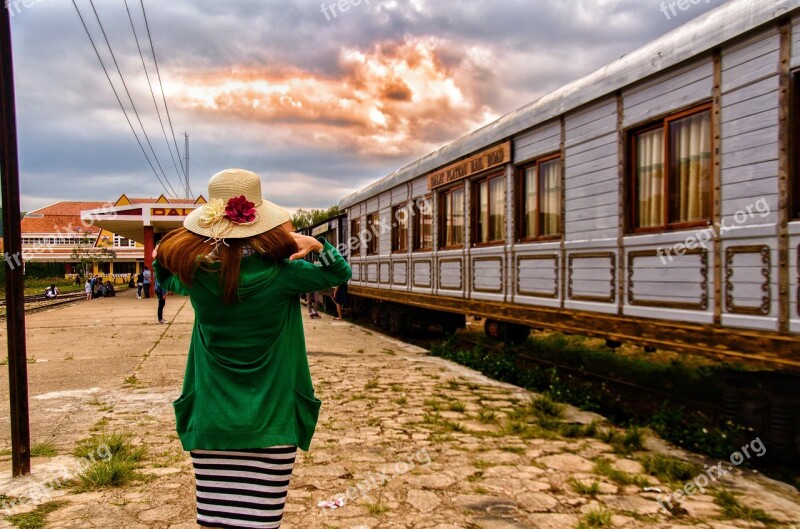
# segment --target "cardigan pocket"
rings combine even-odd
[[[184,396],[183,395],[173,403],[176,419],[176,428],[178,433],[184,433],[194,429],[193,415],[195,398],[195,392],[193,391]]]
[[[321,401],[315,397],[308,397],[295,389],[295,414],[297,423],[298,445],[302,450],[308,450],[318,419],[321,405]]]

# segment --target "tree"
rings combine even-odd
[[[93,240],[84,235],[80,240],[77,246],[71,251],[71,258],[78,261],[84,277],[89,276],[89,269],[93,267],[94,263],[98,263],[109,262],[116,257],[116,253],[112,250],[106,247],[96,248]]]
[[[327,209],[314,209],[308,210],[302,209],[298,209],[295,213],[292,219],[293,226],[297,230],[299,230],[313,226],[338,215],[339,213],[339,208],[337,204]]]

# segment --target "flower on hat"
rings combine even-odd
[[[229,199],[224,210],[224,217],[234,224],[249,224],[255,222],[257,215],[257,211],[254,203],[250,201],[243,195],[237,197],[233,197]]]
[[[222,199],[212,199],[202,206],[202,212],[199,221],[200,225],[204,227],[209,227],[220,222],[226,213],[226,206]]]

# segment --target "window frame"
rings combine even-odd
[[[366,255],[371,256],[380,255],[380,229],[381,227],[380,212],[374,212],[366,214],[366,228],[372,235],[366,246]],[[377,226],[377,228],[373,227]]]
[[[438,215],[439,221],[439,250],[455,250],[464,248],[464,231],[466,227],[466,217],[462,227],[461,244],[446,246],[445,243],[447,239],[446,235],[449,223],[444,221],[443,214],[445,210],[443,206],[445,200],[451,200],[450,217],[448,220],[452,222],[452,197],[453,193],[459,190],[463,192],[463,199],[465,202],[466,196],[466,188],[464,182],[438,191],[439,197],[438,203],[439,207]],[[462,204],[465,217],[467,213],[466,204]]]
[[[628,150],[625,157],[626,168],[625,173],[625,186],[629,210],[625,216],[627,233],[632,234],[661,233],[708,226],[712,224],[714,215],[714,169],[716,158],[713,145],[715,132],[713,105],[712,100],[674,112],[662,116],[626,130],[626,146]],[[672,155],[669,128],[671,123],[704,112],[709,112],[709,132],[711,140],[708,205],[709,218],[700,220],[683,222],[670,222],[670,184]],[[648,227],[636,227],[637,205],[636,169],[637,163],[636,141],[639,135],[659,129],[663,130],[664,166],[664,209],[663,225]]]
[[[516,180],[518,193],[517,206],[517,234],[516,232],[517,242],[542,242],[562,240],[564,236],[565,224],[563,216],[565,211],[564,188],[565,184],[563,160],[561,152],[541,156],[534,161],[518,166]],[[561,190],[560,205],[561,214],[560,231],[559,235],[541,235],[540,216],[542,194],[540,188],[540,182],[541,172],[539,168],[542,164],[554,161],[561,160],[561,179],[560,186]],[[534,225],[534,236],[527,233],[525,218],[525,204],[527,200],[526,171],[532,167],[536,167],[536,209]]]
[[[408,242],[410,226],[410,210],[409,203],[392,207],[391,212],[392,218],[391,244],[392,254],[405,254],[409,253],[409,242]],[[404,218],[405,224],[404,229],[401,225],[401,221],[396,212],[404,210],[406,211]],[[402,248],[397,248],[396,245],[399,239],[404,242]],[[402,230],[402,236],[398,233]]]
[[[414,216],[411,227],[412,231],[412,241],[411,252],[432,252],[434,248],[434,233],[433,229],[434,225],[434,219],[433,200],[432,193],[414,200],[413,207]],[[426,214],[419,205],[420,200],[426,201],[429,205],[429,210],[427,214],[430,218],[431,230],[431,246],[424,247],[419,245],[421,238],[422,222]]]
[[[471,246],[477,248],[504,245],[506,242],[506,225],[508,192],[505,169],[501,172],[491,172],[485,175],[480,176],[471,181],[471,206],[470,210]],[[502,180],[504,188],[503,207],[503,235],[502,239],[495,239],[488,241],[478,242],[477,238],[479,235],[478,231],[480,208],[479,198],[480,186],[481,182],[487,182],[487,194],[490,189],[490,181],[498,178]],[[489,233],[493,232],[491,200],[487,197],[489,228]]]

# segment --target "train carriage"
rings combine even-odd
[[[513,326],[548,329],[800,370],[800,181],[794,149],[800,104],[800,0],[733,0],[601,69],[511,113],[341,200],[340,242],[348,244],[353,272],[350,295],[380,302],[387,310],[477,315]]]

